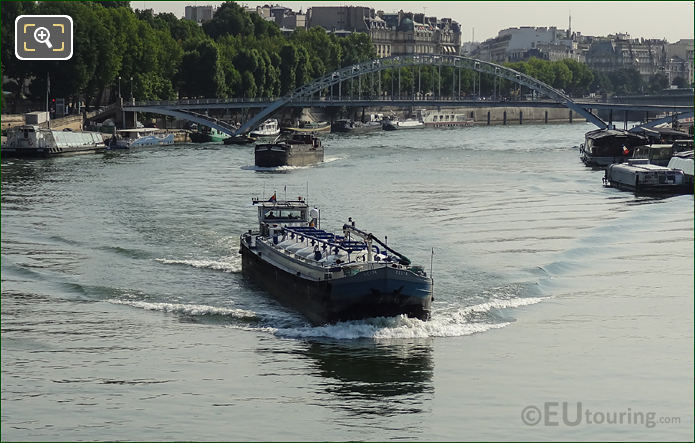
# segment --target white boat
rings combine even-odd
[[[166,145],[170,145],[174,143],[174,135],[170,133],[166,133],[159,129],[155,128],[138,128],[134,129],[128,129],[118,130],[116,135],[109,141],[109,149],[128,149],[137,147]]]
[[[694,175],[695,164],[694,157],[694,150],[678,152],[671,158],[667,166],[668,168],[682,170],[684,175],[684,182],[688,193],[693,193],[695,184]]]
[[[418,116],[422,121],[426,127],[446,127],[467,126],[471,126],[474,124],[474,120],[464,114],[459,114],[451,112],[437,111],[433,111],[422,109],[418,111]]]
[[[397,125],[399,129],[413,129],[424,128],[425,124],[420,120],[416,118],[408,118],[408,119],[401,121],[400,120],[396,122],[396,126]]]
[[[394,117],[390,118],[384,119],[382,123],[382,129],[389,131],[404,129],[419,129],[425,127],[424,123],[418,118],[409,118],[404,120],[400,120]]]
[[[625,163],[615,163],[608,166],[603,179],[604,185],[636,192],[641,193],[668,193],[672,194],[693,192],[692,180],[689,185],[683,170],[650,164],[648,159],[630,159]]]
[[[280,132],[280,127],[277,119],[268,119],[253,131],[251,131],[250,136],[253,137],[264,137],[277,136]]]
[[[37,125],[24,125],[9,129],[7,143],[2,146],[2,157],[46,157],[59,155],[97,152],[105,149],[102,133],[85,131],[60,131],[42,128]]]

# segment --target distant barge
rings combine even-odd
[[[255,165],[262,167],[295,166],[306,166],[324,161],[324,149],[322,143],[318,138],[308,134],[294,134],[290,138],[275,142],[255,145]]]

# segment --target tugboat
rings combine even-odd
[[[255,165],[262,167],[293,166],[305,166],[324,161],[324,149],[319,139],[309,134],[294,134],[290,137],[279,141],[276,139],[273,143],[257,144],[255,148]]]
[[[268,201],[252,200],[258,209],[258,230],[241,234],[240,248],[243,275],[253,280],[282,303],[299,311],[315,324],[321,324],[375,317],[405,315],[423,320],[430,318],[433,282],[421,266],[413,266],[408,258],[392,249],[373,235],[357,228],[351,219],[343,227],[341,236],[320,229],[320,213],[300,197],[295,201],[277,201],[275,193]]]

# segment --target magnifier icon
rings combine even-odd
[[[43,27],[39,27],[34,31],[33,35],[35,40],[39,43],[46,44],[49,49],[52,48],[52,45],[50,41],[49,42],[50,37],[50,33],[47,28]]]

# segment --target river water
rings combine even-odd
[[[382,132],[360,136],[329,135],[324,139],[327,161],[319,166],[265,170],[253,167],[252,147],[186,145],[32,161],[2,159],[2,440],[12,440],[680,440],[693,440],[693,196],[653,199],[602,187],[602,171],[584,168],[576,150],[590,124],[567,124]],[[238,235],[256,224],[252,196],[267,198],[276,190],[278,198],[304,196],[321,209],[323,229],[336,230],[350,217],[425,268],[432,267],[435,284],[434,315],[429,323],[405,318],[377,319],[312,328],[301,316],[281,307],[241,275]]]

